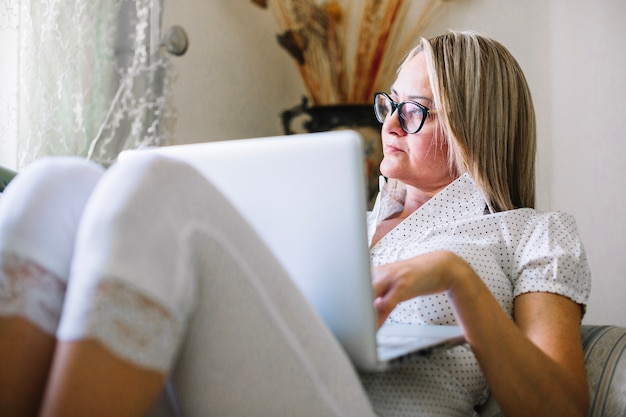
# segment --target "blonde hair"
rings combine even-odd
[[[448,143],[450,167],[452,173],[458,175],[469,172],[485,194],[492,208],[496,211],[535,206],[535,174],[536,128],[535,115],[530,91],[523,73],[518,63],[506,48],[498,42],[473,32],[451,32],[429,39],[422,39],[419,45],[409,53],[407,60],[419,53],[424,52],[442,136]]]

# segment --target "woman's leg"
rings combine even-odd
[[[102,415],[115,402],[117,415],[127,415],[119,407],[121,399],[128,400],[133,392],[142,411],[157,394],[164,374],[172,370],[176,388],[185,415],[372,415],[368,400],[346,355],[266,247],[221,194],[193,169],[184,164],[148,155],[111,168],[94,193],[85,212],[79,233],[67,301],[58,335],[60,340],[57,359],[64,355],[70,365],[53,369],[53,394],[46,396],[46,409],[58,411],[66,404],[99,405]],[[104,356],[119,361],[119,371],[136,381],[150,381],[149,386],[138,383],[132,386],[105,379],[106,375],[85,371]],[[103,380],[108,388],[94,390]],[[93,340],[103,351],[94,350]]]
[[[0,355],[2,359],[2,369],[0,369],[0,415],[7,416],[36,416],[44,390],[55,341],[54,336],[46,333],[29,321],[18,316],[12,317],[0,317]]]
[[[184,328],[168,310],[150,297],[150,291],[144,293],[135,281],[151,283],[155,278],[150,277],[165,261],[159,263],[159,256],[153,252],[152,239],[155,234],[169,240],[171,229],[158,226],[167,216],[167,211],[147,200],[145,195],[158,195],[162,200],[158,202],[167,207],[169,198],[162,196],[158,184],[153,188],[150,164],[113,165],[103,177],[92,195],[81,219],[63,314],[57,335],[58,342],[41,412],[41,416],[143,416],[150,407],[163,387],[172,357]],[[127,282],[116,277],[130,278]]]
[[[162,389],[166,378],[165,373],[141,367],[112,353],[110,349],[98,340],[87,338],[74,341],[60,341],[54,356],[54,360],[40,416],[52,416],[77,417],[84,416],[97,417],[114,416],[118,417],[131,416],[139,417],[144,416],[158,396]]]
[[[6,189],[0,201],[0,355],[2,362],[0,369],[0,415],[28,416],[37,413],[46,382],[56,340],[55,335],[62,306],[77,226],[85,203],[102,172],[101,168],[78,158],[45,158],[35,162],[23,170]]]
[[[192,416],[217,415],[241,416],[256,415],[265,416],[286,415],[309,416],[373,416],[373,412],[349,360],[336,340],[273,257],[247,229],[246,224],[228,224],[223,217],[220,224],[195,236],[193,241],[198,250],[197,306],[190,323],[186,338],[173,374],[173,380],[184,412]]]

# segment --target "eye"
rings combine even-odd
[[[417,116],[421,117],[422,113],[421,108],[415,104],[410,102],[406,102],[403,106],[402,112],[405,118],[405,119],[409,119],[413,118]]]

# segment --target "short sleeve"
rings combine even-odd
[[[525,293],[536,292],[547,292],[562,295],[584,306],[588,301],[591,284],[590,272],[584,248],[578,232],[575,220],[571,215],[558,212],[538,213],[528,220],[514,256],[514,264],[517,268],[514,272],[514,297]]]

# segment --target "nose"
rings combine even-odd
[[[382,130],[384,134],[385,133],[393,134],[399,136],[403,136],[407,134],[402,128],[400,121],[398,110],[397,108],[392,108],[390,112],[387,115],[384,121]]]

